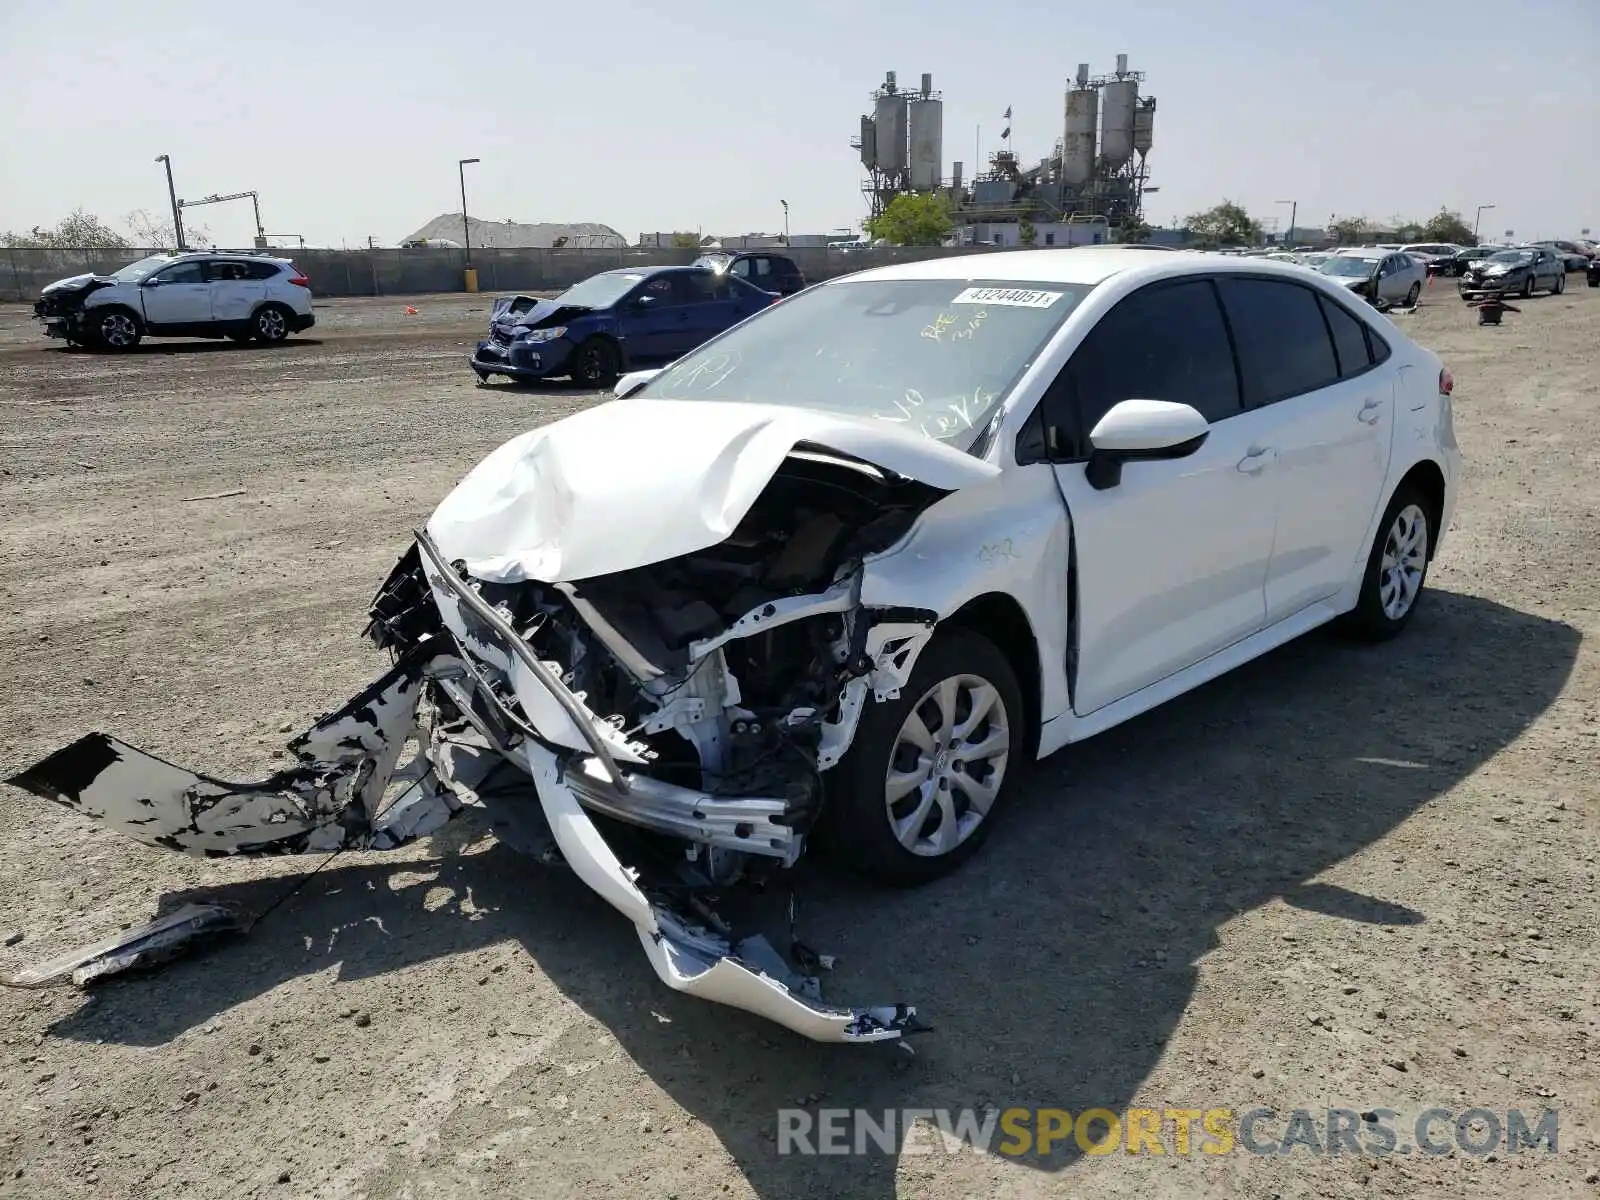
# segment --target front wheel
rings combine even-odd
[[[128,351],[136,348],[143,336],[143,328],[138,318],[127,309],[113,308],[96,317],[92,327],[95,343],[114,351]]]
[[[613,386],[619,376],[616,352],[608,342],[601,338],[590,338],[574,351],[570,369],[571,378],[582,387],[598,390]]]
[[[898,699],[872,705],[862,716],[850,751],[829,776],[828,831],[838,852],[856,869],[882,883],[901,887],[927,883],[956,869],[981,847],[1010,791],[1025,744],[1025,709],[1015,672],[1004,654],[989,640],[964,628],[939,631],[924,649]]]
[[[1348,628],[1368,640],[1380,641],[1395,637],[1410,621],[1422,593],[1435,534],[1426,497],[1409,483],[1398,491],[1385,512],[1369,555],[1356,607],[1349,615]]]
[[[1522,289],[1522,293],[1523,298],[1531,298],[1536,290],[1536,283],[1535,278],[1531,272],[1526,278]]]

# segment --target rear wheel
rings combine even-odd
[[[617,355],[613,346],[605,339],[596,337],[587,340],[574,351],[570,369],[571,378],[582,387],[593,389],[603,389],[614,385],[618,377]]]
[[[1420,294],[1422,284],[1415,282],[1411,285],[1405,300],[1405,307],[1413,307],[1417,304]]]
[[[289,314],[281,305],[267,304],[258,309],[251,321],[251,334],[255,339],[268,344],[281,342],[288,336],[290,329]]]
[[[1525,298],[1531,298],[1536,288],[1536,283],[1534,274],[1530,271],[1526,278],[1522,288],[1522,296]]]
[[[837,852],[862,873],[894,887],[927,883],[956,869],[981,847],[1010,791],[1022,755],[1026,714],[1015,673],[1005,655],[988,639],[965,629],[940,631],[924,649],[906,686],[896,700],[871,705],[862,717],[849,751],[829,776],[830,792],[825,823]]]
[[[112,351],[127,351],[137,347],[143,335],[143,326],[139,319],[132,311],[122,308],[111,308],[95,317],[90,327],[96,343]]]
[[[1566,277],[1564,272],[1557,276],[1553,288],[1553,293],[1559,295],[1564,292],[1566,283]]]
[[[1384,514],[1370,552],[1356,607],[1349,615],[1347,626],[1366,640],[1381,641],[1396,636],[1410,620],[1422,595],[1434,536],[1429,502],[1420,489],[1409,483],[1398,490]]]

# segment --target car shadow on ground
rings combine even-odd
[[[209,339],[189,341],[141,341],[139,345],[127,350],[111,351],[78,345],[57,347],[55,352],[111,357],[153,355],[180,355],[258,351],[276,351],[300,347],[315,347],[323,344],[320,339],[292,336],[276,343],[245,342],[239,343],[229,339]]]
[[[162,1044],[290,978],[340,963],[341,978],[366,977],[516,939],[563,993],[616,1036],[625,1054],[678,1104],[713,1130],[761,1197],[841,1195],[868,1200],[896,1195],[896,1152],[839,1157],[780,1156],[774,1138],[778,1109],[1014,1107],[1125,1108],[1149,1074],[1195,993],[1198,959],[1214,947],[1225,921],[1277,899],[1327,919],[1374,926],[1424,923],[1429,915],[1314,880],[1323,871],[1381,838],[1522,734],[1562,691],[1581,641],[1572,627],[1470,596],[1433,591],[1401,641],[1370,647],[1315,633],[1158,710],[1030,768],[1010,812],[982,853],[953,877],[917,891],[882,891],[841,875],[824,863],[801,872],[802,932],[814,947],[840,956],[826,992],[836,1002],[914,1001],[932,1026],[910,1058],[889,1047],[819,1047],[745,1014],[671,994],[655,980],[629,927],[580,884],[503,848],[438,861],[439,879],[395,889],[388,864],[335,865],[248,936],[153,975],[106,983],[98,1001],[57,1024],[55,1036],[140,1045]],[[422,894],[442,884],[472,898],[473,920],[423,910]],[[211,897],[259,908],[285,887],[280,880],[209,890]],[[1021,1156],[1014,1165],[1057,1172],[1081,1153],[1070,1140],[1048,1156]],[[306,951],[333,931],[339,940],[326,955]]]

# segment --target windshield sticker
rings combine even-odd
[[[1065,293],[1049,291],[988,287],[976,287],[966,289],[950,301],[951,304],[975,304],[1031,308],[1048,308],[1061,299]]]

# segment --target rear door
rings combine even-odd
[[[1344,306],[1313,289],[1287,280],[1237,276],[1218,280],[1238,351],[1247,407],[1259,414],[1264,436],[1277,447],[1279,480],[1276,534],[1265,582],[1265,618],[1270,625],[1341,591],[1365,548],[1366,533],[1386,482],[1394,421],[1394,372],[1384,364],[1389,350],[1375,353],[1366,323]]]
[[[713,272],[701,271],[683,271],[672,275],[674,300],[682,315],[676,326],[669,328],[669,336],[674,338],[667,352],[673,357],[680,356],[736,323],[738,315],[728,279]]]
[[[266,296],[266,272],[276,272],[269,264],[237,260],[215,259],[207,263],[207,275],[211,291],[213,319],[219,322],[246,322],[255,308]]]
[[[146,323],[155,334],[161,332],[162,327],[208,325],[212,319],[211,285],[207,280],[204,260],[187,260],[157,272],[142,282],[139,290]]]

